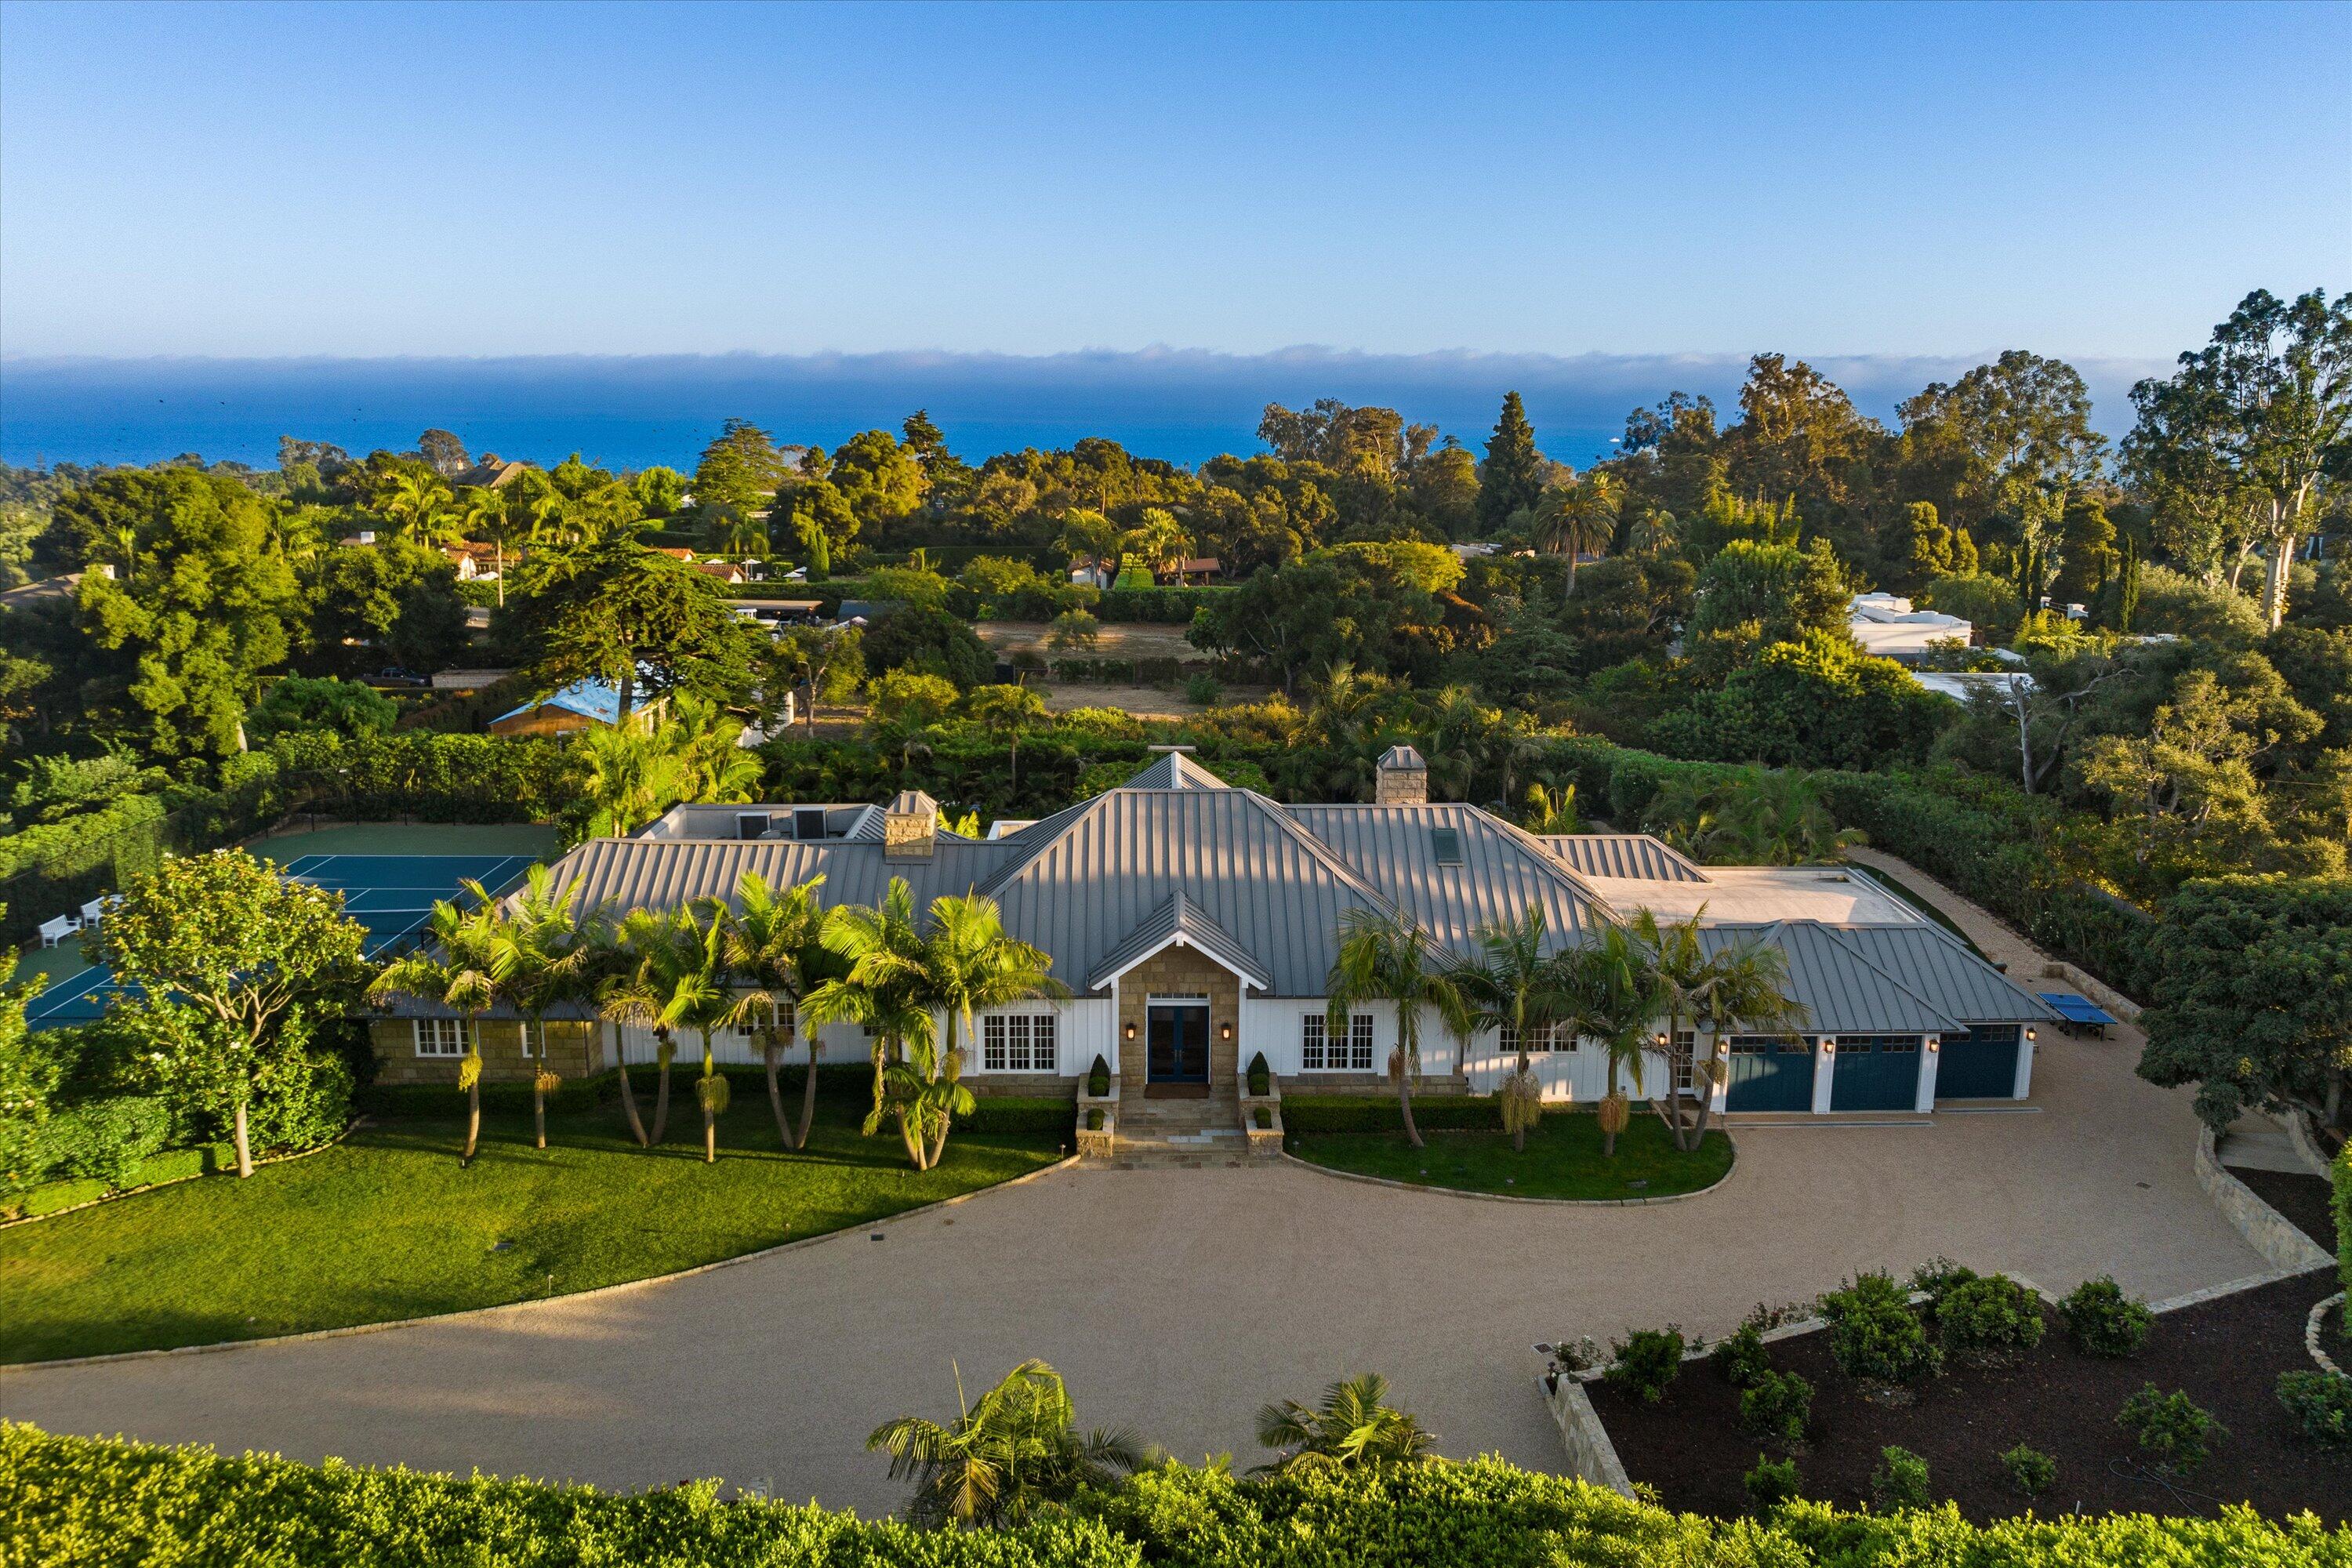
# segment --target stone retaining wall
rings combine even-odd
[[[2289,1222],[2218,1162],[2214,1132],[2208,1127],[2200,1127],[2194,1168],[2199,1183],[2248,1243],[2276,1268],[2294,1273],[2331,1267],[2335,1261],[2298,1227]]]
[[[1545,1398],[1562,1436],[1570,1474],[1632,1498],[1633,1488],[1603,1424],[1591,1405],[1581,1381],[1562,1375],[1545,1392]]]

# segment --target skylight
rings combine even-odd
[[[1449,826],[1431,828],[1431,842],[1434,859],[1440,865],[1458,865],[1463,863],[1464,858],[1460,831]]]

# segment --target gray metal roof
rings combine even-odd
[[[1601,922],[1591,890],[1542,847],[1543,842],[1475,806],[1452,803],[1382,805],[1297,805],[1278,808],[1323,843],[1441,944],[1457,953],[1468,953],[1475,928],[1517,921],[1531,904],[1543,909],[1550,950],[1577,944]],[[1458,835],[1461,862],[1440,864],[1432,831],[1449,827]]]
[[[879,843],[844,839],[805,843],[784,840],[691,840],[591,839],[560,858],[551,869],[557,888],[577,886],[579,910],[670,908],[707,896],[732,900],[743,872],[757,871],[777,889],[795,885],[822,874],[826,879],[819,896],[824,905],[879,903],[894,875],[906,878],[919,907],[939,895],[968,893],[997,873],[1011,855],[1008,846],[940,837],[929,860],[887,860]]]
[[[1171,751],[1164,753],[1121,787],[1139,789],[1227,789],[1230,785],[1183,752]]]
[[[1702,946],[1712,954],[1748,942],[1767,942],[1778,947],[1786,958],[1790,994],[1804,1005],[1807,1016],[1802,1032],[1827,1034],[1957,1034],[1964,1028],[1962,1021],[1940,1010],[1841,942],[1840,932],[1814,921],[1789,921],[1765,925],[1710,926],[1699,932]]]
[[[1546,836],[1542,841],[1553,853],[1581,875],[1591,878],[1704,883],[1710,879],[1704,870],[1656,837],[1636,834],[1582,834]]]
[[[1380,895],[1359,873],[1268,799],[1245,790],[1193,784],[1172,788],[1112,790],[998,843],[1019,856],[980,890],[998,900],[1007,930],[1053,954],[1063,974],[1090,974],[1123,940],[1180,891],[1257,962],[1278,995],[1321,995],[1346,910],[1387,909]]]
[[[1848,926],[1832,928],[1840,942],[1943,1011],[1969,1024],[2059,1021],[2053,1009],[1972,952],[1948,932],[1932,923],[1914,927]]]
[[[1098,961],[1086,981],[1087,990],[1099,990],[1133,965],[1171,943],[1196,947],[1261,991],[1271,984],[1264,966],[1180,890],[1139,925],[1129,938]]]

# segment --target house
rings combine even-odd
[[[1714,1100],[1726,1111],[1928,1111],[1940,1099],[2021,1099],[2030,1090],[2033,1026],[2056,1015],[1870,877],[1843,868],[1700,868],[1654,838],[1612,834],[1539,837],[1474,805],[1428,801],[1423,759],[1401,745],[1380,759],[1373,803],[1286,805],[1225,783],[1180,752],[1166,753],[1120,788],[974,840],[945,828],[929,796],[909,791],[887,805],[680,805],[630,837],[589,840],[555,863],[555,884],[607,912],[732,896],[746,871],[782,887],[821,877],[825,904],[877,904],[902,877],[920,907],[941,894],[982,893],[996,901],[1009,933],[1044,949],[1068,996],[985,1010],[963,1080],[980,1092],[1067,1092],[1100,1057],[1128,1094],[1232,1095],[1253,1057],[1306,1088],[1379,1090],[1398,1031],[1392,1005],[1361,1005],[1338,1031],[1327,1023],[1326,981],[1344,923],[1354,914],[1407,914],[1446,951],[1467,952],[1477,929],[1542,910],[1549,949],[1581,943],[1642,908],[1700,916],[1710,946],[1764,943],[1780,950],[1808,1022],[1792,1038],[1731,1033],[1701,1045],[1727,1064]],[[1422,1021],[1423,1086],[1430,1092],[1492,1092],[1515,1063],[1518,1045],[1493,1031],[1456,1042],[1430,1016]],[[374,1029],[383,1075],[390,1079],[451,1077],[455,1021],[406,1003]],[[1548,1098],[1589,1102],[1603,1093],[1607,1058],[1592,1043],[1547,1038],[1529,1049]],[[581,1016],[569,1037],[567,1074],[654,1059],[652,1035]],[[870,1044],[856,1027],[828,1026],[819,1037],[826,1061],[864,1062]],[[1670,1092],[1664,1056],[1645,1059],[1639,1094]],[[718,1041],[723,1060],[758,1060],[748,1032]],[[523,1072],[520,1054],[490,1055],[487,1071]]]
[[[1970,644],[1974,636],[1973,625],[1965,619],[1932,611],[1915,609],[1910,599],[1881,591],[1854,595],[1850,606],[1848,629],[1867,654],[1909,662],[1918,660],[1937,643]]]
[[[1185,584],[1216,577],[1222,571],[1222,561],[1216,557],[1186,558],[1172,564],[1155,568],[1154,576],[1160,584]]]
[[[500,489],[519,477],[529,466],[521,461],[502,459],[493,453],[483,453],[477,463],[452,478],[452,485],[462,488]]]
[[[730,584],[740,584],[754,580],[751,569],[741,562],[720,560],[703,560],[693,563],[697,570]]]
[[[662,555],[691,564],[698,561],[697,552],[682,547],[666,547],[646,545],[646,549],[651,552]]]
[[[598,679],[585,679],[511,710],[490,721],[487,728],[493,735],[564,738],[595,727],[612,727],[619,722],[619,692],[614,685]],[[665,700],[659,696],[646,698],[640,688],[628,720],[633,726],[646,726],[657,714]]]
[[[496,581],[500,575],[501,553],[496,544],[473,542],[463,542],[440,547],[442,555],[455,565],[458,581]]]

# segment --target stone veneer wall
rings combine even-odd
[[[370,1024],[371,1039],[378,1060],[377,1081],[383,1083],[456,1083],[460,1058],[419,1058],[409,1019],[376,1019]],[[567,1079],[577,1079],[602,1071],[607,1066],[601,1027],[583,1021],[551,1021],[546,1026],[549,1066]],[[521,1053],[520,1026],[513,1020],[484,1019],[476,1026],[482,1053],[484,1081],[530,1081],[538,1064]]]
[[[1231,1089],[1236,1077],[1238,1055],[1247,1043],[1240,1037],[1240,982],[1234,975],[1192,948],[1171,946],[1128,972],[1118,981],[1120,1069],[1118,1076],[1124,1096],[1141,1097],[1148,1080],[1148,997],[1153,994],[1205,993],[1209,1000],[1209,1078],[1212,1093]],[[1221,1030],[1231,1026],[1235,1038],[1221,1038]],[[1130,1025],[1135,1032],[1130,1040],[1126,1034]]]

